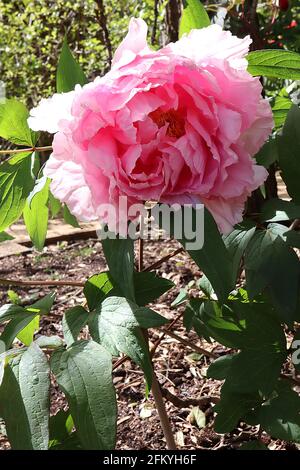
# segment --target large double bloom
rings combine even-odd
[[[209,209],[223,234],[230,231],[235,223],[240,222],[246,198],[266,179],[267,173],[263,167],[257,165],[253,157],[269,135],[273,126],[272,113],[268,102],[261,95],[262,88],[259,79],[251,76],[247,71],[246,55],[251,41],[249,37],[240,39],[216,25],[196,30],[158,51],[149,48],[146,41],[147,27],[142,19],[131,19],[129,32],[115,53],[112,68],[107,74],[82,87],[78,86],[71,93],[57,94],[47,100],[42,100],[38,107],[32,110],[29,122],[31,128],[55,133],[52,153],[43,171],[51,180],[51,192],[59,199],[67,204],[71,212],[80,220],[87,221],[99,218],[101,205],[111,203],[117,208],[120,196],[127,196],[129,205],[149,199],[167,203],[202,203]]]

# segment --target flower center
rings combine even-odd
[[[168,124],[167,135],[178,138],[183,136],[185,133],[185,127],[184,120],[178,111],[171,109],[165,112],[158,109],[149,114],[150,117],[157,125],[160,128],[166,124]]]

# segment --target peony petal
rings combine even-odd
[[[56,133],[59,129],[59,122],[62,120],[69,120],[72,118],[71,109],[75,93],[75,90],[67,93],[55,94],[51,97],[47,99],[43,98],[38,105],[38,106],[30,110],[30,116],[28,119],[28,124],[31,129],[35,131],[46,131],[50,133]]]
[[[202,202],[212,215],[220,230],[223,234],[227,234],[231,232],[235,224],[241,222],[243,218],[244,205],[248,196],[244,194],[244,197],[240,197],[228,199],[219,198],[203,199],[202,198]]]
[[[206,63],[212,63],[216,60],[228,60],[232,67],[238,69],[247,69],[247,61],[244,57],[248,53],[249,47],[252,41],[249,35],[242,39],[232,35],[230,31],[223,31],[221,27],[215,24],[205,28],[192,30],[188,35],[184,35],[180,40],[175,43],[171,43],[162,50],[166,52],[170,51],[174,54],[189,58],[198,65]]]
[[[60,159],[56,159],[52,154],[46,164],[43,174],[52,179],[50,186],[51,191],[54,196],[62,202],[66,203],[71,213],[81,221],[89,221],[97,219],[93,204],[91,192],[84,178],[82,166],[72,161],[61,161]]]
[[[129,24],[129,30],[126,36],[117,49],[113,57],[112,66],[117,68],[130,63],[134,59],[137,54],[140,54],[150,52],[147,42],[147,24],[140,18],[136,19],[132,18]]]

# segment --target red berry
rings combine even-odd
[[[289,7],[289,0],[279,0],[279,7],[281,11],[287,11]]]

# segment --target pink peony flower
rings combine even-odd
[[[43,172],[52,179],[51,190],[56,197],[67,204],[70,210],[79,220],[86,221],[99,218],[101,204],[111,203],[117,206],[120,196],[127,196],[129,205],[146,200],[155,200],[166,203],[203,203],[213,215],[221,231],[225,233],[241,220],[245,201],[252,191],[264,182],[268,173],[252,158],[268,137],[273,127],[272,113],[269,104],[261,95],[262,88],[258,78],[253,78],[247,71],[246,55],[251,41],[249,37],[240,39],[214,25],[198,30],[192,30],[188,35],[158,51],[151,50],[146,42],[147,27],[143,19],[131,19],[129,32],[115,53],[111,72],[82,87],[77,85],[74,91],[44,100],[31,113],[29,124],[32,129],[54,131],[53,150]]]

